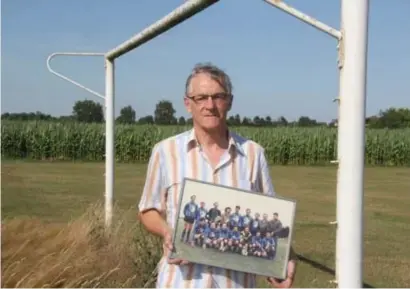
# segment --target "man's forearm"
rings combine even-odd
[[[139,213],[138,216],[141,222],[148,231],[153,234],[160,237],[164,237],[166,232],[168,232],[169,229],[167,224],[163,217],[161,215],[157,210],[151,210],[141,213]]]

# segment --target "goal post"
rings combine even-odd
[[[338,164],[336,215],[336,222],[330,222],[336,225],[336,281],[340,288],[362,288],[363,228],[363,190],[365,131],[365,121],[367,66],[368,20],[369,0],[341,0],[341,29],[337,30],[299,11],[280,0],[262,0],[331,36],[337,40],[339,77],[338,116],[337,160],[331,162]],[[54,53],[47,58],[47,66],[50,72],[105,100],[106,143],[105,150],[105,222],[106,228],[110,228],[112,220],[112,213],[114,195],[115,161],[114,132],[115,112],[115,59],[149,41],[219,1],[220,0],[186,0],[183,4],[161,19],[106,53]],[[100,94],[51,69],[50,59],[58,55],[104,56],[105,64],[105,96]]]
[[[182,22],[200,12],[219,1],[220,0],[188,0],[170,13],[120,45],[106,53],[105,58],[105,85],[106,93],[105,97],[106,111],[106,151],[105,156],[106,160],[105,177],[105,216],[106,228],[111,226],[114,191],[115,165],[114,133],[115,109],[115,59],[145,43],[165,32]]]

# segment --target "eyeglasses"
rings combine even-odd
[[[185,96],[188,98],[192,100],[197,103],[201,104],[206,103],[209,98],[210,98],[214,101],[218,102],[219,103],[223,103],[229,100],[232,96],[231,94],[225,93],[215,93],[217,94],[208,95],[202,94],[194,96]]]

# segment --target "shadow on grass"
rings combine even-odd
[[[335,270],[328,267],[315,261],[298,254],[297,255],[298,259],[303,262],[310,265],[311,266],[322,271],[332,275],[335,276]],[[375,287],[369,284],[364,282],[363,284],[363,288],[375,288]]]

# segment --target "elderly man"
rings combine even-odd
[[[177,216],[178,201],[182,183],[184,177],[192,178],[270,195],[275,194],[263,148],[255,142],[244,138],[230,131],[227,126],[227,115],[232,106],[233,100],[231,80],[227,74],[217,67],[210,64],[196,65],[186,81],[184,104],[187,110],[192,115],[193,129],[161,141],[154,146],[148,165],[146,180],[139,206],[139,218],[148,231],[162,237],[164,241],[164,255],[159,264],[158,271],[157,288],[213,288],[217,287],[230,288],[247,288],[256,286],[256,280],[253,274],[239,272],[172,259],[167,258],[169,252],[172,248],[172,234]],[[288,277],[284,280],[279,280],[272,278],[267,279],[273,287],[291,288],[295,273],[295,261],[291,258],[288,265]]]

